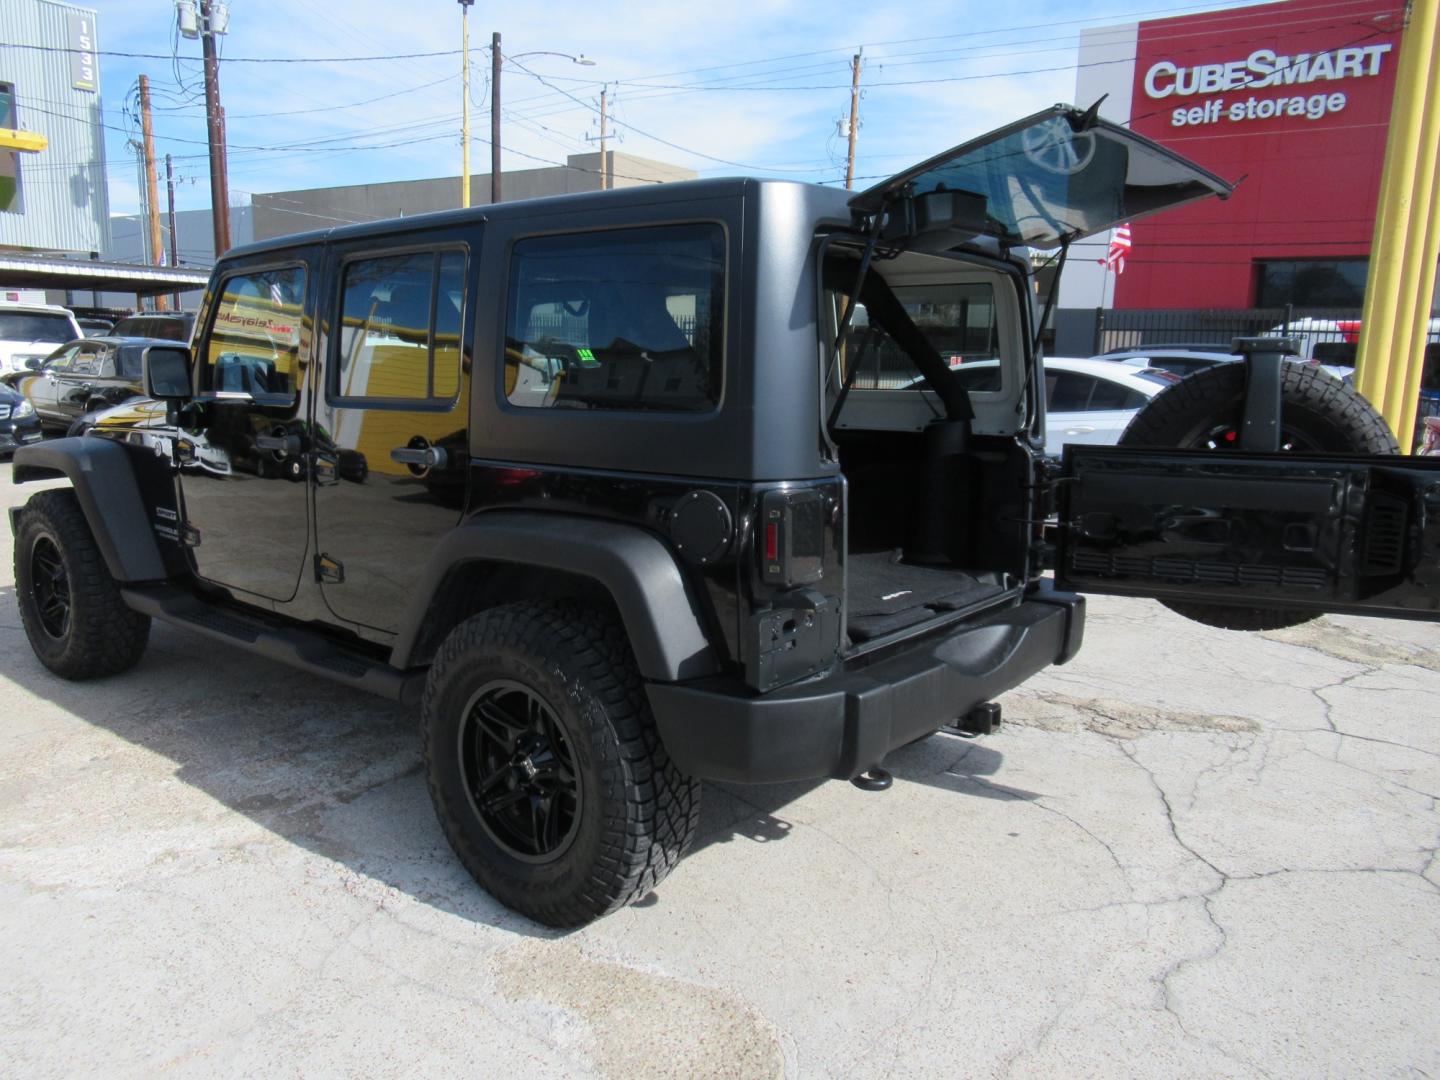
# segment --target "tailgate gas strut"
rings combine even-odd
[[[833,379],[841,346],[850,327],[857,301],[865,303],[868,310],[911,358],[917,368],[945,405],[946,419],[967,425],[975,417],[968,394],[928,338],[915,325],[903,306],[880,277],[868,274],[884,221],[886,207],[875,212],[857,273],[847,295],[849,302],[833,345],[826,373],[826,385]],[[827,268],[827,287],[837,288],[830,283]]]
[[[846,295],[848,302],[842,316],[836,337],[833,343],[825,376],[825,385],[829,384],[834,375],[841,346],[850,328],[861,290],[870,266],[886,213],[887,207],[883,205],[875,211],[853,284]]]

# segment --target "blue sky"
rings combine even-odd
[[[473,173],[489,171],[489,34],[503,34],[502,135],[505,169],[541,166],[593,148],[600,86],[609,84],[618,150],[691,167],[704,175],[778,175],[819,182],[843,181],[846,148],[836,123],[849,112],[850,55],[864,46],[857,176],[878,178],[1027,112],[1074,97],[1077,37],[1083,28],[1235,5],[1133,0],[1027,3],[918,0],[896,4],[731,0],[718,4],[485,3],[470,8]],[[460,172],[461,7],[453,0],[233,0],[220,77],[227,118],[232,202],[253,192],[452,175]],[[154,99],[157,154],[175,157],[179,209],[209,205],[200,42],[177,37],[172,6],[164,0],[97,0],[101,50],[159,55],[156,59],[103,55],[101,68],[112,213],[136,212],[138,205],[135,154],[126,149],[137,75],[148,74]],[[431,57],[315,62],[311,58],[368,58],[443,52]],[[583,54],[596,62],[584,67],[545,52]]]

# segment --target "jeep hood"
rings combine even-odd
[[[1070,105],[1060,104],[960,145],[900,173],[852,198],[849,205],[859,218],[889,212],[880,234],[885,240],[925,240],[924,246],[951,247],[976,236],[989,236],[1010,247],[1053,248],[1163,210],[1213,195],[1226,198],[1235,186],[1147,138]]]

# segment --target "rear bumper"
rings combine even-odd
[[[825,777],[850,778],[879,763],[888,752],[924,736],[1048,666],[1068,660],[1078,649],[1083,635],[1084,602],[1081,596],[1056,591],[1047,584],[1018,605],[844,668],[825,678],[758,695],[723,677],[678,684],[648,684],[647,691],[666,750],[681,770],[704,779],[758,783]]]

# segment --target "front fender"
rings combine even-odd
[[[166,579],[167,573],[154,536],[128,452],[116,441],[94,438],[64,438],[20,447],[13,454],[13,481],[18,484],[38,480],[67,477],[72,485],[112,577],[125,583]]]
[[[590,578],[605,588],[617,606],[642,675],[650,680],[673,681],[717,673],[720,667],[704,630],[702,616],[671,552],[659,538],[634,526],[561,514],[493,510],[473,516],[445,535],[431,554],[392,651],[391,665],[402,669],[409,665],[431,604],[450,570],[468,561],[489,561],[558,570]]]

